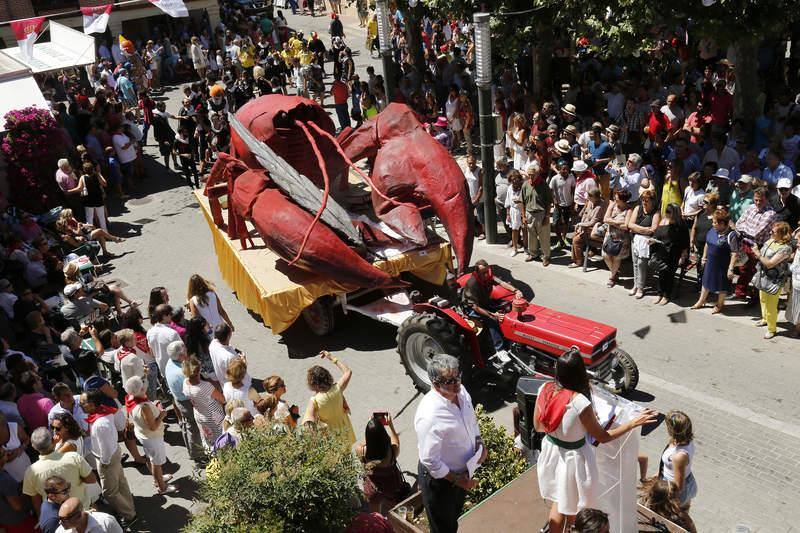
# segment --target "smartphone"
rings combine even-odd
[[[373,414],[373,418],[379,421],[380,423],[384,425],[388,425],[388,413],[386,412],[374,412]]]

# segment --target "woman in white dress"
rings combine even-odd
[[[208,67],[206,56],[199,38],[195,36],[191,38],[190,54],[189,54],[193,64],[193,66],[201,80],[205,78],[206,71]]]
[[[463,125],[461,121],[459,94],[457,85],[451,85],[448,97],[445,103],[445,112],[448,122],[449,129],[451,130],[453,137],[451,152],[453,152],[459,148],[463,139]]]
[[[261,415],[255,404],[261,400],[256,390],[243,382],[247,374],[247,363],[242,359],[237,357],[231,360],[226,370],[226,381],[223,386],[223,393],[226,403],[230,403],[233,400],[238,399],[242,401],[244,407],[248,409],[254,418]]]
[[[791,275],[791,290],[787,299],[787,306],[785,315],[787,321],[794,325],[794,329],[789,332],[790,336],[796,338],[800,337],[800,252],[795,252],[795,256],[793,261],[789,268]],[[795,230],[794,235],[795,239],[800,238],[800,230]]]
[[[518,113],[513,116],[509,130],[508,139],[513,157],[513,165],[514,169],[521,171],[526,168],[528,161],[528,157],[525,148],[528,143],[528,129],[525,124],[525,120],[524,115]]]
[[[600,425],[592,407],[589,379],[581,355],[576,351],[571,351],[557,360],[555,382],[548,382],[539,389],[534,414],[534,426],[536,431],[546,433],[537,465],[538,480],[542,498],[553,501],[549,517],[550,531],[562,531],[571,527],[579,510],[595,505],[599,481],[593,448],[587,439],[587,434],[600,443],[609,442],[640,426],[655,420],[655,412],[646,410],[632,421],[607,431]]]
[[[86,443],[88,435],[84,434],[77,422],[69,412],[59,412],[54,415],[52,419],[51,426],[56,451],[62,454],[69,452],[74,452],[85,459],[93,466],[95,462],[94,456],[90,452]],[[101,490],[100,484],[96,481],[86,485],[86,492],[90,502],[95,502],[100,498]]]
[[[214,290],[213,285],[198,274],[193,274],[190,279],[188,286],[187,297],[190,310],[193,316],[202,316],[213,330],[219,324],[226,323],[234,330],[233,325],[222,305],[220,300]]]
[[[507,224],[511,229],[511,243],[509,244],[513,249],[511,253],[512,257],[520,253],[520,248],[522,244],[520,241],[520,230],[522,226],[522,211],[524,207],[522,196],[522,184],[523,180],[521,175],[517,170],[513,170],[509,173],[508,180],[510,185],[507,189],[504,207],[505,206],[507,214]]]

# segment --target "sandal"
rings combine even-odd
[[[695,304],[689,308],[692,310],[697,310],[701,309],[705,307],[705,304]]]
[[[767,325],[767,323],[765,320],[761,319],[754,324],[756,328],[757,327],[763,327]]]
[[[723,308],[715,306],[714,307],[712,310],[711,314],[718,314],[722,312]]]
[[[609,278],[609,279],[606,285],[609,288],[611,288],[615,286],[616,282],[617,281],[613,278]]]
[[[776,334],[775,332],[771,332],[767,331],[763,336],[764,339],[772,339]]]

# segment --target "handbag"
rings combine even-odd
[[[759,261],[756,266],[756,272],[751,281],[751,285],[757,289],[772,295],[778,294],[781,290],[785,282],[785,280],[778,268],[765,269]]]
[[[615,240],[609,236],[603,241],[602,250],[606,255],[611,256],[617,256],[621,253],[623,246],[623,240]]]

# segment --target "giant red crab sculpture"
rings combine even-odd
[[[469,264],[473,241],[473,228],[468,194],[462,172],[448,152],[427,133],[409,108],[400,104],[391,104],[377,116],[356,129],[347,128],[335,138],[333,122],[324,110],[313,101],[299,97],[268,95],[250,102],[229,118],[231,123],[231,154],[222,153],[213,168],[206,188],[216,225],[226,228],[230,238],[239,238],[245,247],[249,238],[244,221],[250,220],[267,246],[286,261],[339,282],[364,287],[389,287],[399,282],[370,263],[372,241],[365,238],[352,216],[330,193],[336,180],[346,188],[349,169],[354,168],[370,186],[375,213],[400,239],[424,247],[428,242],[422,213],[431,211],[439,216],[449,237],[461,271]],[[224,222],[218,198],[225,193],[229,197],[228,220]],[[364,174],[353,164],[366,157],[372,162],[370,175]]]

